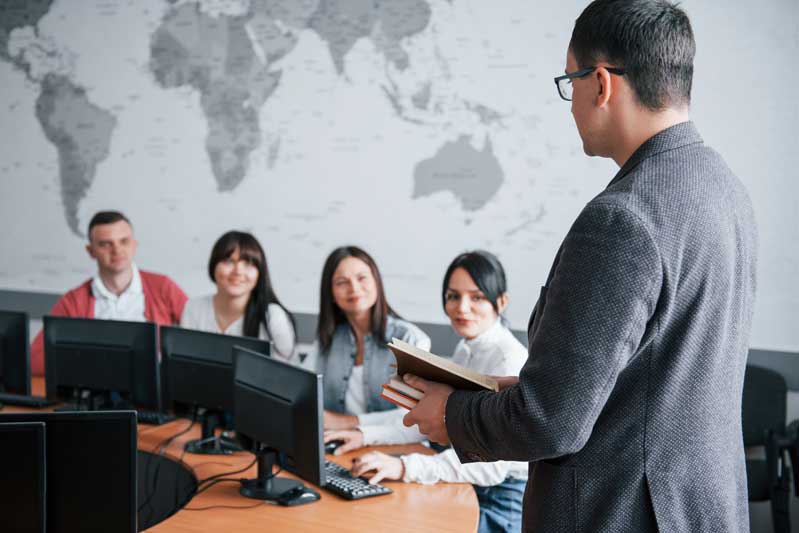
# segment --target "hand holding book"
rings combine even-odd
[[[391,402],[410,411],[402,421],[408,427],[418,424],[419,430],[431,440],[446,445],[449,439],[444,419],[445,408],[448,397],[455,389],[499,391],[500,387],[496,379],[479,373],[395,338],[388,345],[394,354],[397,362],[397,375],[390,378],[388,383],[384,384],[381,396]]]
[[[455,389],[448,385],[426,380],[410,374],[405,374],[404,379],[405,383],[425,394],[403,419],[403,424],[408,427],[417,425],[420,432],[427,436],[429,440],[445,445],[450,443],[444,417],[446,410],[446,402]]]

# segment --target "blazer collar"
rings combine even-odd
[[[687,121],[672,126],[658,133],[643,143],[624,164],[608,185],[608,187],[619,181],[644,160],[661,153],[683,147],[692,144],[704,142],[692,121]]]

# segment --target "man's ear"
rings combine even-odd
[[[603,67],[598,67],[594,73],[597,83],[597,87],[596,103],[597,107],[604,107],[609,101],[613,90],[612,85],[611,74]]]
[[[93,251],[91,244],[87,244],[85,248],[88,254],[92,259],[96,259],[96,257]]]
[[[509,299],[507,293],[502,293],[504,294],[499,295],[497,299],[497,301],[498,313],[502,313],[507,306]]]

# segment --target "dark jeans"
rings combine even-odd
[[[474,486],[480,509],[478,533],[517,533],[521,531],[522,509],[523,497],[527,481],[512,478],[508,478],[499,485],[487,487]]]

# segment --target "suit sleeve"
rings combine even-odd
[[[31,374],[34,376],[44,376],[44,358],[43,335],[43,328],[36,336],[32,342],[30,350]],[[67,293],[59,299],[50,311],[50,316],[61,316],[66,317],[75,316],[75,313],[71,311],[74,307],[74,302],[71,307],[69,300],[72,297]]]
[[[519,383],[498,393],[456,391],[449,398],[446,408],[446,423],[451,442],[463,462],[502,460],[533,461],[575,453],[583,447],[622,370],[639,347],[647,322],[654,312],[662,281],[662,267],[658,250],[644,223],[633,213],[620,206],[595,202],[586,207],[576,221],[563,243],[560,259],[542,296],[545,300],[535,321],[535,331],[530,341],[528,359],[520,374]]]

